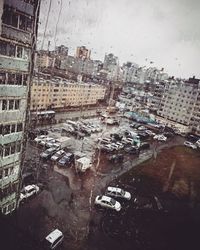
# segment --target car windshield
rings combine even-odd
[[[125,195],[125,191],[123,190],[121,190],[120,193],[123,197]]]
[[[55,149],[53,148],[48,149],[46,152],[49,153],[53,152]]]
[[[116,202],[115,200],[111,198],[110,202],[113,206],[114,204],[115,206]]]

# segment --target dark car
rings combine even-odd
[[[138,135],[140,138],[140,139],[144,140],[149,138],[150,137],[147,133],[143,132],[139,132]]]
[[[118,134],[114,133],[109,135],[111,136],[110,137],[117,141],[121,141],[123,137],[123,135]]]
[[[50,159],[53,154],[57,151],[58,151],[58,148],[51,147],[53,148],[50,148],[40,154],[40,157],[43,159]]]
[[[74,160],[74,154],[70,153],[66,153],[58,162],[59,167],[60,166],[64,166],[62,167],[66,166],[70,166]]]
[[[142,150],[149,149],[150,148],[150,144],[146,142],[143,143],[142,142],[139,149]]]
[[[124,148],[124,151],[131,154],[135,154],[139,153],[139,151],[138,147],[133,146],[129,146],[129,147]]]

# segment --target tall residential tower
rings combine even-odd
[[[18,199],[21,167],[23,158],[23,147],[25,140],[24,130],[25,132],[29,103],[29,94],[32,70],[33,70],[33,61],[36,39],[39,8],[39,0],[0,0],[0,212],[7,215],[17,208],[18,204]]]

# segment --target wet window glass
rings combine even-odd
[[[14,106],[14,100],[9,100],[9,110],[13,110]]]
[[[15,107],[14,107],[16,110],[19,109],[20,101],[21,100],[15,100]]]
[[[10,125],[4,125],[3,129],[3,133],[4,135],[9,134],[10,134]]]
[[[7,55],[7,43],[3,41],[0,40],[0,54],[3,55]]]
[[[19,58],[22,58],[23,52],[23,48],[19,46],[17,46],[17,52],[16,56]]]
[[[15,128],[16,126],[17,125],[13,124],[9,126],[11,126],[11,133],[14,133],[15,132]]]
[[[4,157],[8,156],[9,154],[10,156],[10,144],[6,144],[8,145],[4,145]]]
[[[2,103],[2,110],[7,110],[7,105],[8,101],[7,100],[3,100]]]

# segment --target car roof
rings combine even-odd
[[[57,154],[62,154],[66,152],[64,150],[60,150],[55,153]]]
[[[60,230],[56,229],[50,233],[45,239],[51,243],[52,243],[59,237],[63,235],[63,234]]]
[[[101,197],[102,200],[110,202],[112,198],[104,195]]]
[[[36,187],[36,185],[27,185],[24,189],[28,191],[31,190],[31,189]]]
[[[110,187],[110,186],[106,189],[109,191],[114,191],[119,192],[123,189],[115,187]]]

